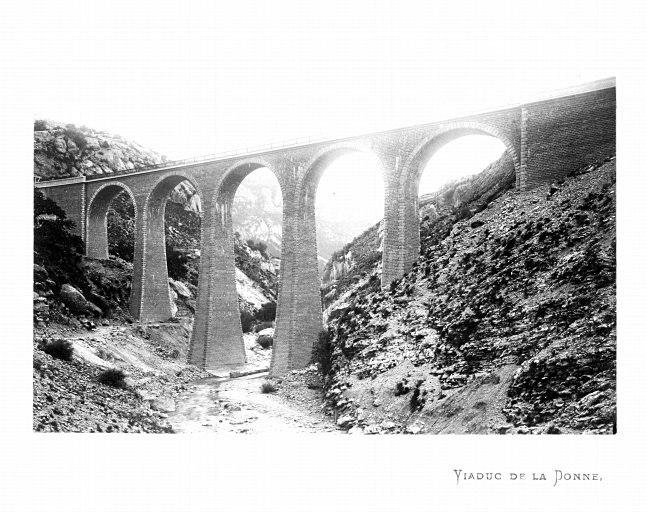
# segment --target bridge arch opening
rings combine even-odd
[[[195,310],[201,251],[202,225],[202,201],[201,194],[195,182],[187,176],[179,174],[172,174],[164,177],[155,184],[145,201],[143,216],[140,220],[140,225],[144,235],[142,240],[136,242],[134,257],[134,273],[140,273],[141,290],[134,289],[131,301],[131,311],[143,321],[159,321],[178,316],[190,316]]]
[[[107,259],[111,256],[116,256],[128,262],[133,262],[135,233],[136,205],[132,191],[124,183],[110,183],[99,188],[90,199],[88,206],[86,233],[86,256],[101,259]]]
[[[429,139],[421,145],[409,164],[406,185],[410,188],[405,193],[413,213],[404,219],[405,237],[410,240],[411,262],[415,261],[425,245],[424,240],[431,236],[435,221],[444,215],[459,220],[468,218],[485,208],[490,200],[501,192],[515,186],[517,173],[516,156],[509,142],[496,134],[479,128],[467,127],[449,130]]]
[[[281,228],[283,195],[280,183],[269,163],[261,159],[248,159],[235,163],[224,172],[205,211],[208,234],[208,255],[202,267],[204,275],[200,282],[198,305],[189,355],[190,362],[211,369],[240,366],[247,361],[246,346],[262,359],[269,358],[272,351],[266,349],[275,341],[272,331],[263,334],[265,338],[260,338],[259,330],[272,329],[277,315],[278,275],[276,268],[280,254],[282,234]],[[254,270],[258,275],[250,276],[263,285],[255,285],[248,274]],[[270,221],[265,217],[268,212],[272,215]]]
[[[233,171],[226,183],[226,195],[233,193],[231,216],[234,239],[234,255],[236,266],[236,289],[239,300],[241,324],[246,346],[256,351],[256,354],[269,360],[272,350],[278,303],[282,241],[283,205],[283,195],[279,180],[271,169],[260,162],[241,165]]]
[[[307,171],[304,181],[303,199],[306,204],[314,202],[314,223],[316,231],[316,248],[317,266],[321,283],[322,305],[324,309],[335,300],[338,281],[346,279],[362,279],[375,272],[375,282],[379,282],[378,274],[381,261],[381,245],[378,235],[384,215],[384,197],[385,193],[383,165],[377,156],[369,149],[362,146],[343,145],[329,148],[313,160]],[[354,254],[355,250],[350,247],[350,243],[368,231],[361,242],[362,254]]]

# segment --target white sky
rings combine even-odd
[[[610,3],[587,4],[580,17],[587,31],[601,33],[598,39],[582,38],[565,13],[565,2],[543,2],[534,8],[520,9],[519,2],[506,2],[497,7],[486,3],[445,2],[441,15],[435,2],[416,2],[330,1],[314,7],[305,2],[152,2],[114,1],[90,10],[88,2],[40,2],[22,23],[8,26],[9,34],[19,26],[22,51],[17,59],[7,51],[8,65],[32,77],[29,106],[35,115],[113,131],[175,159],[309,135],[355,133],[418,123],[523,100],[538,92],[614,75],[617,50],[605,40],[604,31],[617,14]],[[14,10],[5,5],[3,13],[15,17]],[[533,25],[518,22],[532,17]]]

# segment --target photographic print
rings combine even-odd
[[[641,341],[645,254],[640,213],[642,185],[644,5],[632,2],[508,2],[333,1],[318,4],[292,1],[76,2],[5,4],[0,15],[5,195],[2,306],[6,372],[1,372],[4,410],[0,503],[2,510],[129,511],[392,511],[643,510],[641,372],[646,346]]]
[[[291,140],[173,162],[117,135],[42,119],[34,122],[34,430],[85,432],[330,432],[360,434],[608,434],[616,432],[615,183],[616,80],[607,79],[551,93],[549,97],[493,111],[351,137],[317,140]]]

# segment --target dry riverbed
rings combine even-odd
[[[90,331],[74,326],[52,325],[36,330],[34,340],[33,397],[33,430],[41,432],[111,432],[190,433],[195,432],[246,433],[339,432],[333,421],[322,413],[320,388],[306,386],[303,381],[303,373],[274,381],[275,391],[264,393],[260,389],[267,376],[267,372],[238,377],[216,376],[185,363],[190,329],[189,323],[161,323],[144,325],[107,325]],[[269,367],[271,350],[265,350],[255,344],[253,338],[245,338],[248,362],[243,370],[260,371]],[[66,361],[52,357],[42,350],[45,343],[62,338],[70,341],[75,349],[72,361]],[[108,368],[118,368],[126,374],[126,389],[120,389],[101,384],[96,379]]]

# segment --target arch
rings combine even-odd
[[[284,208],[284,221],[283,252],[281,260],[281,279],[279,285],[279,304],[270,371],[270,375],[281,375],[290,370],[306,367],[311,362],[312,348],[320,333],[323,324],[319,272],[318,274],[315,210],[316,193],[319,182],[325,170],[333,160],[350,153],[361,153],[367,155],[382,173],[382,179],[386,180],[383,163],[374,152],[362,141],[355,142],[349,141],[327,145],[315,153],[308,161],[304,169],[299,169],[300,179],[298,180],[293,201]]]
[[[243,180],[251,173],[260,168],[268,168],[278,181],[283,201],[285,189],[283,181],[274,169],[272,163],[260,158],[249,158],[235,162],[223,171],[204,210],[203,239],[202,244],[205,249],[201,255],[197,305],[188,358],[191,363],[214,370],[225,367],[235,367],[245,363],[246,359],[236,285],[235,269],[234,242],[232,223],[232,208],[235,194]]]
[[[521,168],[518,150],[505,133],[493,126],[479,122],[459,121],[439,125],[433,133],[420,141],[412,151],[397,175],[391,191],[390,204],[386,204],[384,242],[382,286],[386,286],[393,280],[399,278],[408,271],[419,256],[420,248],[420,229],[418,215],[418,192],[420,180],[427,163],[436,151],[448,143],[465,135],[487,135],[499,139],[504,145],[514,165],[516,175],[520,176]]]
[[[168,281],[168,269],[166,251],[165,218],[166,205],[172,191],[181,182],[188,181],[195,189],[202,203],[203,198],[201,188],[191,176],[181,171],[176,171],[164,175],[157,180],[150,189],[144,200],[141,213],[137,221],[137,229],[139,234],[136,239],[135,246],[133,277],[133,286],[131,296],[131,314],[142,321],[163,321],[169,319],[172,315],[171,303],[172,299]]]
[[[404,187],[412,187],[408,190],[417,197],[418,186],[426,164],[440,148],[452,141],[467,135],[485,135],[497,138],[505,145],[506,149],[514,164],[515,173],[518,177],[521,169],[520,156],[507,135],[495,127],[482,123],[465,121],[442,125],[438,131],[422,140],[412,151],[403,168],[404,177],[401,182]]]
[[[306,164],[304,176],[300,181],[297,191],[297,197],[300,204],[305,203],[314,202],[316,195],[317,186],[326,168],[336,159],[347,154],[358,152],[364,154],[370,158],[380,170],[386,191],[386,177],[385,168],[383,162],[371,148],[364,143],[360,142],[355,142],[342,142],[327,146],[318,151]]]
[[[184,181],[188,181],[193,186],[201,201],[205,200],[200,186],[192,176],[182,171],[175,171],[172,173],[166,174],[157,180],[153,185],[150,193],[147,195],[144,207],[147,213],[152,206],[162,206],[161,201],[165,203],[173,189],[180,183]]]
[[[211,202],[211,214],[215,214],[216,205],[219,203],[232,201],[239,186],[246,177],[253,172],[261,168],[266,168],[271,171],[279,184],[281,191],[282,198],[285,202],[285,186],[282,175],[276,171],[273,165],[265,159],[259,158],[248,158],[236,162],[225,169],[215,188],[213,199]]]
[[[108,248],[107,225],[107,215],[111,202],[121,193],[125,191],[129,196],[135,209],[135,219],[138,215],[137,204],[132,190],[122,182],[116,181],[106,183],[102,185],[95,191],[90,200],[87,207],[86,222],[86,256],[101,259],[106,259],[109,257]]]

